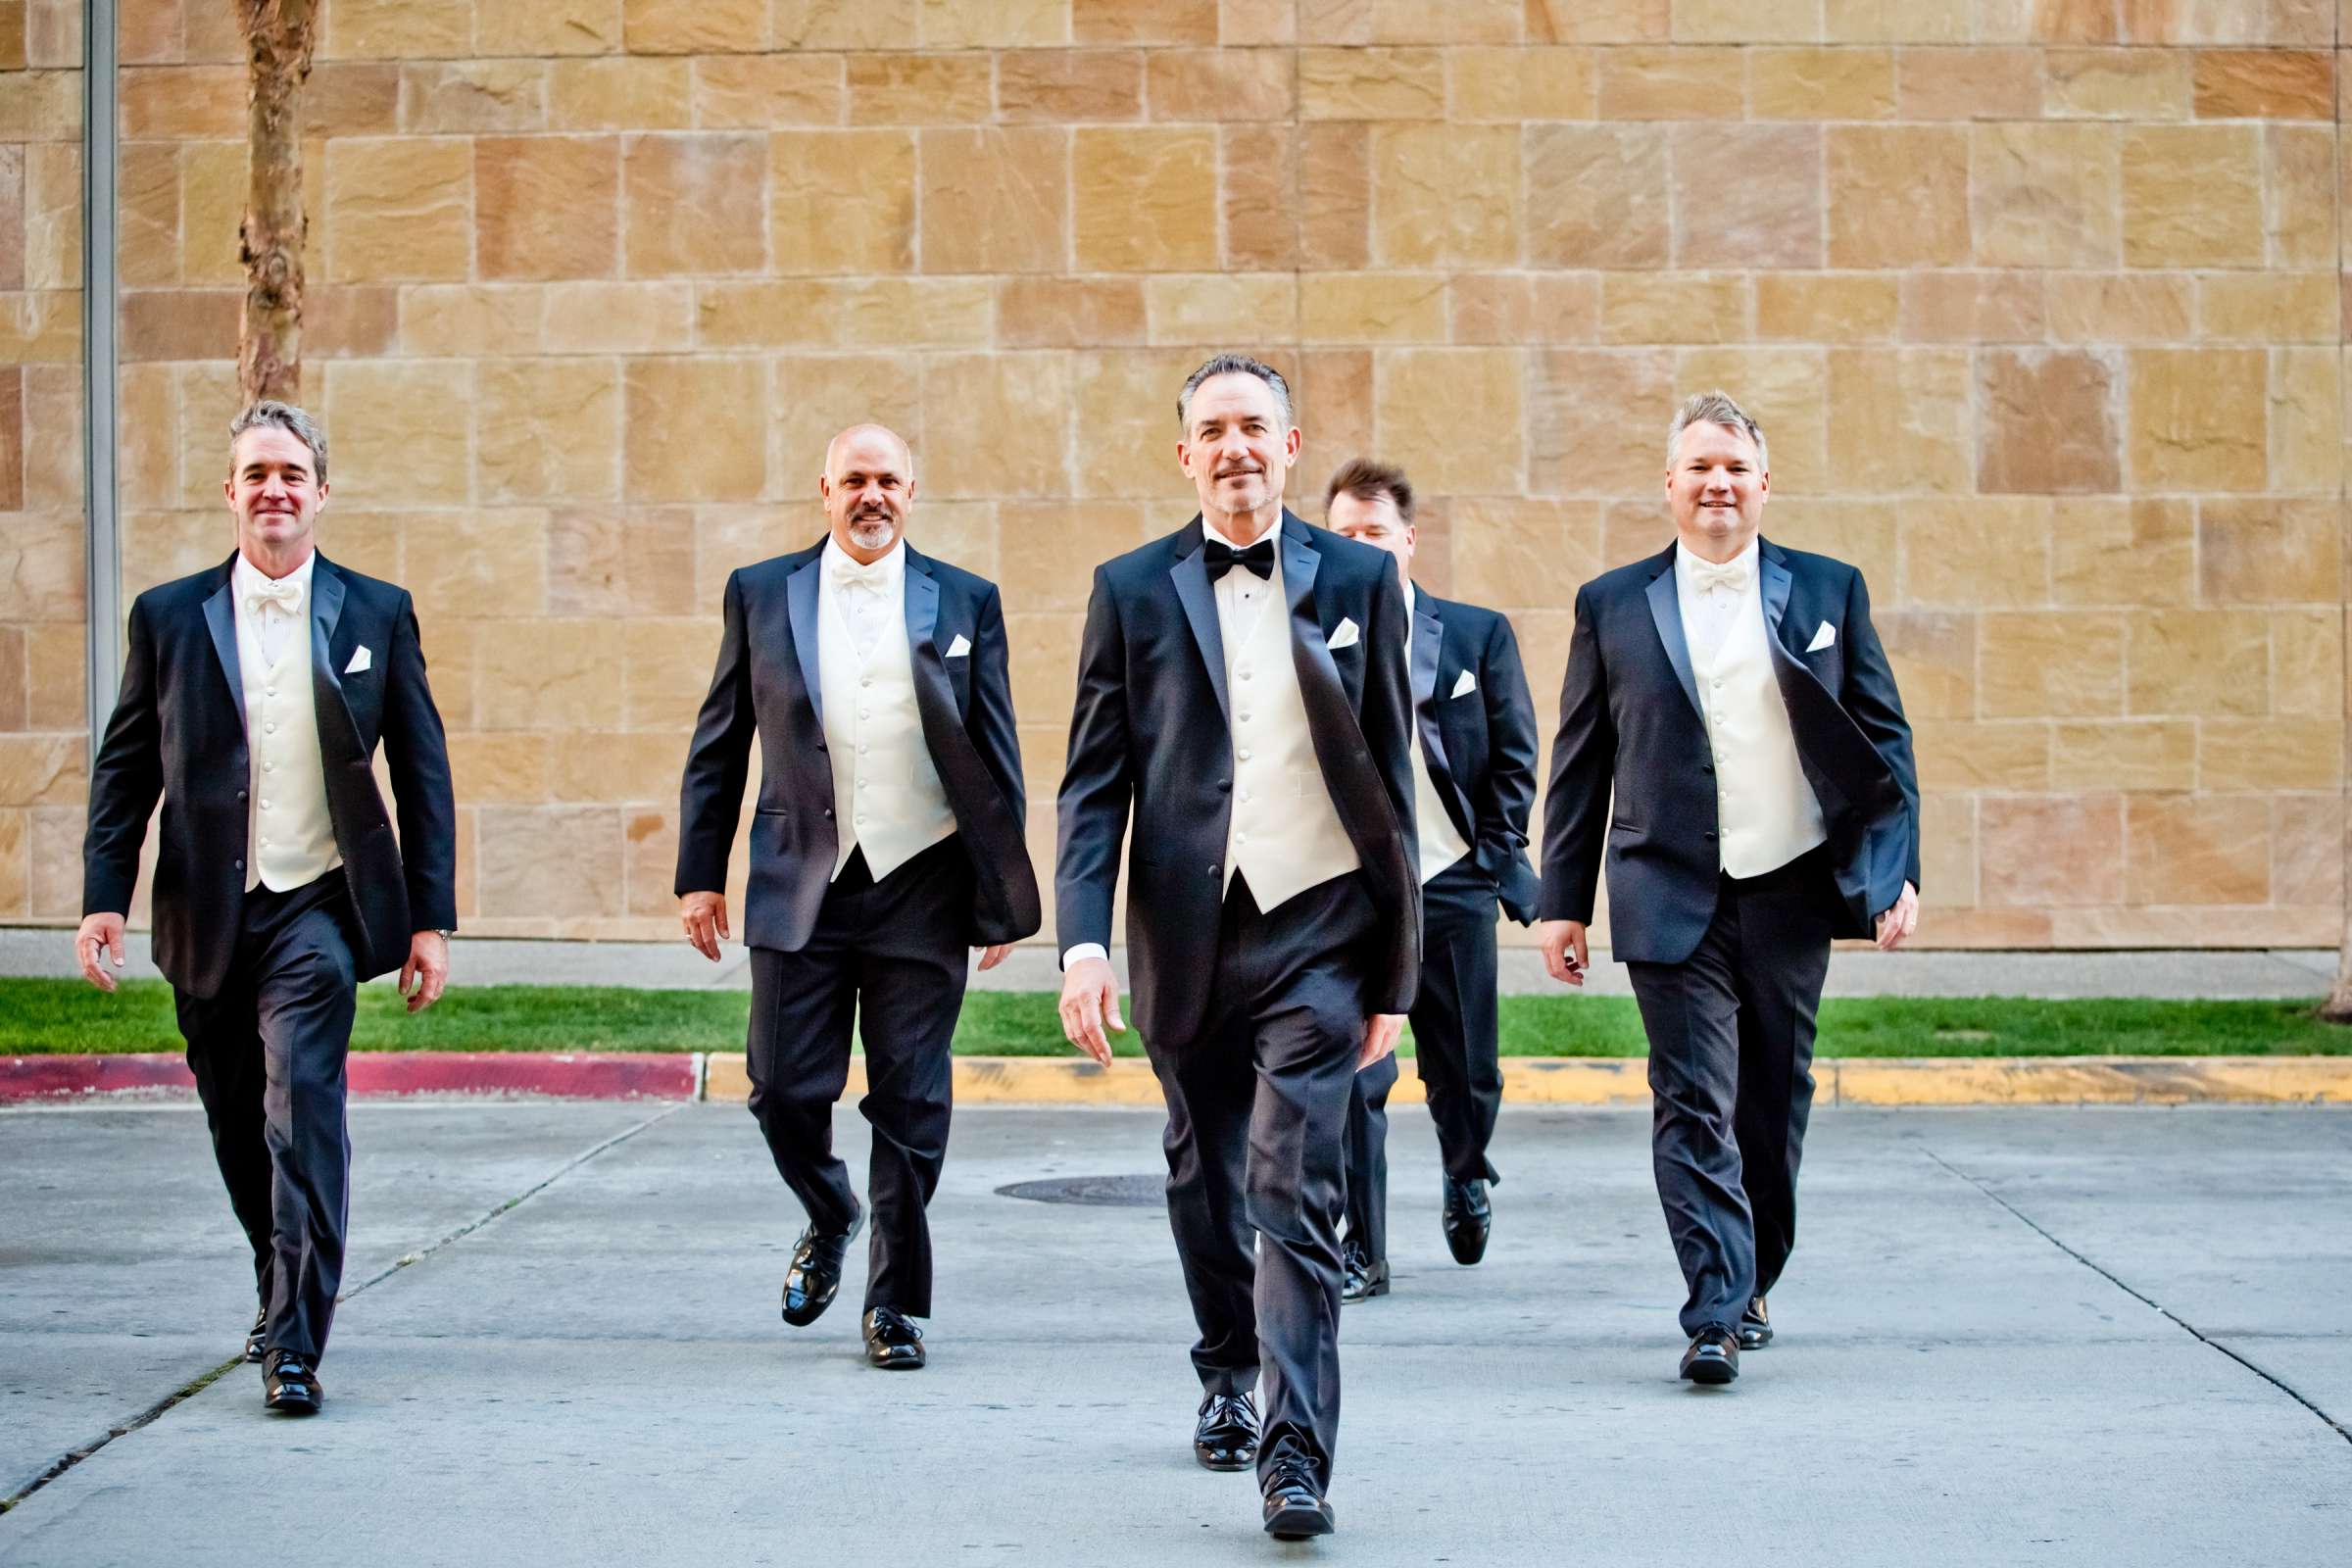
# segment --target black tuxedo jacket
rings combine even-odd
[[[824,539],[808,548],[735,570],[725,588],[723,632],[715,671],[691,743],[682,787],[676,893],[723,890],[756,731],[760,745],[762,775],[753,827],[743,934],[748,946],[792,952],[808,944],[832,877],[838,853],[832,775],[821,719],[819,589]],[[919,720],[962,845],[975,872],[975,894],[966,938],[972,945],[1002,945],[1034,934],[1041,924],[1039,892],[1024,841],[1025,795],[1010,690],[1006,633],[995,584],[906,546],[905,608]],[[943,657],[958,634],[969,643],[969,657]]]
[[[1671,546],[1660,555],[1601,575],[1580,589],[1546,801],[1541,907],[1544,917],[1590,921],[1605,844],[1613,954],[1619,960],[1680,962],[1694,951],[1715,911],[1720,871],[1716,777],[1682,624]],[[1822,808],[1838,899],[1835,935],[1863,938],[1920,873],[1919,805],[1911,738],[1889,663],[1871,623],[1862,573],[1845,563],[1759,542],[1759,573],[1769,649],[1803,770]],[[1809,653],[1826,622],[1835,640]]]
[[[1501,612],[1443,599],[1415,588],[1411,678],[1420,736],[1434,786],[1455,830],[1470,844],[1476,865],[1494,882],[1503,909],[1523,925],[1536,917],[1537,876],[1526,854],[1540,749],[1535,711],[1512,628]],[[1476,689],[1455,695],[1466,672]]]
[[[1104,564],[1096,572],[1080,655],[1076,702],[1058,806],[1057,915],[1059,947],[1109,942],[1121,845],[1133,808],[1134,848],[1127,920],[1136,1023],[1147,1037],[1178,1050],[1198,1033],[1206,1012],[1224,895],[1233,767],[1225,660],[1214,595],[1202,562],[1203,526],[1198,515],[1181,530]],[[1402,1013],[1410,1006],[1419,979],[1420,894],[1412,851],[1414,790],[1407,730],[1412,721],[1402,584],[1387,554],[1306,524],[1285,511],[1278,531],[1294,661],[1318,764],[1383,918],[1385,947],[1365,1000],[1370,1011]],[[1345,618],[1360,628],[1353,644],[1334,651],[1328,643]]]
[[[128,909],[146,828],[159,795],[164,801],[152,902],[155,962],[175,988],[202,999],[217,995],[226,980],[241,930],[249,828],[249,761],[232,585],[233,555],[215,568],[149,589],[130,608],[126,661],[117,704],[93,765],[84,852],[84,913]],[[455,928],[455,815],[444,729],[430,694],[412,598],[401,588],[335,565],[319,554],[311,582],[312,680],[329,813],[358,927],[354,956],[363,979],[397,969],[406,959],[415,930]],[[376,786],[371,760],[381,742],[398,809],[397,841]],[[362,645],[371,650],[370,668],[345,672]]]

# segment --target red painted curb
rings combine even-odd
[[[348,1084],[355,1097],[381,1098],[432,1095],[522,1096],[606,1100],[692,1100],[696,1086],[696,1057],[685,1054],[356,1053],[349,1057]],[[99,1098],[174,1099],[192,1096],[195,1083],[179,1054],[0,1056],[0,1103],[86,1101]]]

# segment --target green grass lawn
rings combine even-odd
[[[1818,1053],[1830,1056],[2158,1054],[2352,1054],[2352,1030],[2320,1022],[2310,1003],[2109,1000],[2056,1002],[1990,998],[1833,1000],[1823,1004]],[[380,1051],[733,1051],[744,1045],[749,993],[524,986],[460,987],[420,1017],[409,1017],[388,985],[363,987],[353,1047]],[[0,1054],[138,1053],[180,1050],[169,989],[162,982],[130,982],[110,998],[75,980],[0,979]],[[1644,1050],[1637,1009],[1630,998],[1503,997],[1500,1050],[1510,1055],[1639,1056]],[[1065,1055],[1052,994],[974,992],[967,997],[954,1048],[965,1054]],[[1142,1054],[1133,1033],[1116,1039],[1119,1054]]]

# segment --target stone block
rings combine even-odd
[[[2196,523],[2193,503],[2183,499],[2148,497],[2068,498],[2056,503],[2051,529],[2052,599],[2061,605],[2156,607],[2189,604],[2195,593]]]
[[[1380,43],[1503,43],[1520,41],[1523,33],[1523,0],[1371,0],[1365,41]],[[1327,16],[1344,16],[1364,9],[1354,0],[1324,0],[1322,7]],[[1330,29],[1330,23],[1302,23],[1301,32],[1320,38]],[[1306,0],[1310,16],[1319,0]]]
[[[1219,40],[1218,0],[1070,0],[1070,39],[1077,44],[1215,45]]]
[[[79,72],[52,71],[0,74],[0,140],[76,140],[81,134]],[[141,135],[217,134],[224,113],[218,74],[182,88],[132,80],[151,74],[125,70],[122,102],[126,133],[134,108],[142,116]],[[150,116],[168,125],[180,114],[202,127],[191,132],[144,128]]]
[[[1187,346],[1223,341],[1282,341],[1299,335],[1299,279],[1285,273],[1154,274],[1145,282],[1149,343]]]
[[[2025,609],[2048,604],[2052,513],[2048,502],[2026,499],[1923,499],[1904,506],[1898,524],[1902,540],[1897,597],[1906,606],[1969,609]]]
[[[2176,273],[2053,272],[2046,281],[2051,334],[2061,342],[2103,345],[2117,343],[2176,343],[2193,336],[2195,297],[2190,275]]]
[[[704,0],[684,8],[668,0],[623,0],[623,42],[628,53],[639,55],[693,55],[762,51],[768,46],[769,0]]]
[[[1303,257],[1320,267],[1347,268],[1367,266],[1370,259],[1371,177],[1369,127],[1360,123],[1306,124],[1301,131],[1298,201],[1299,249]]]
[[[621,904],[621,810],[613,806],[486,806],[478,811],[477,905],[482,921],[513,919],[539,922],[606,915]]]
[[[353,289],[338,291],[338,298],[361,297],[369,314],[381,309],[380,296],[391,295],[394,317],[391,332],[403,354],[410,357],[483,360],[539,352],[543,299],[535,286],[497,284],[420,284],[392,289]],[[306,322],[306,352],[317,353],[317,321]],[[357,351],[345,357],[372,358],[389,350]]]
[[[401,131],[402,67],[393,63],[322,62],[316,64],[304,93],[304,133],[306,138],[328,139],[345,136],[389,136]]]
[[[2125,891],[2125,797],[2112,791],[2074,795],[1984,798],[1978,803],[1981,896],[1985,906],[2077,907],[2120,905]]]
[[[1001,129],[931,128],[920,132],[921,198],[919,203],[922,264],[928,271],[1058,272],[1068,265],[1067,230],[1071,161],[1069,132],[1052,127],[1022,126]]]
[[[473,178],[478,214],[475,240],[479,275],[490,278],[610,277],[617,271],[620,141],[614,136],[486,136],[475,139]]]
[[[1525,131],[1527,257],[1534,266],[1559,268],[1653,269],[1666,265],[1671,247],[1668,206],[1662,195],[1670,189],[1668,142],[1664,129],[1645,126],[1533,125]]]
[[[461,782],[468,804],[493,806],[537,805],[550,801],[555,785],[553,736],[529,732],[502,731],[487,733],[459,733],[449,736],[450,769],[453,779]]]
[[[1553,349],[1538,354],[1531,373],[1527,424],[1530,491],[1537,495],[1649,496],[1661,495],[1665,466],[1662,437],[1679,396],[1674,362],[1670,351]]]
[[[1300,117],[1310,121],[1442,121],[1446,112],[1446,73],[1443,53],[1427,48],[1307,48],[1298,50],[1298,71]]]
[[[969,346],[991,341],[992,290],[984,279],[865,277],[842,279],[796,279],[708,284],[699,289],[697,340],[704,346],[730,348],[808,347]]]
[[[917,0],[774,0],[771,9],[771,40],[778,49],[846,50],[914,47],[919,40]]]
[[[2113,268],[2122,254],[2123,220],[2117,134],[2112,126],[2069,123],[2016,124],[1976,125],[1970,132],[1971,207],[1976,261],[1984,266],[2034,268]]]
[[[2271,351],[2269,406],[2270,468],[2269,487],[2276,492],[2338,492],[2343,474],[2343,426],[2341,386],[2335,350],[2316,348],[2280,348]]]
[[[472,52],[476,0],[337,0],[331,9],[322,11],[318,55],[325,60],[345,59],[462,58]]]
[[[472,144],[461,138],[350,138],[327,145],[325,180],[325,279],[337,282],[453,279],[466,277],[471,266]]]
[[[2342,617],[2334,608],[2288,608],[2275,609],[2271,614],[2271,712],[2279,715],[2336,718],[2343,713]]]
[[[545,127],[547,67],[540,61],[490,60],[408,65],[399,72],[398,128],[408,134],[451,134],[526,131]]]
[[[1208,270],[1218,265],[1218,191],[1213,174],[1219,150],[1216,132],[1208,127],[1080,128],[1072,133],[1070,183],[1076,262],[1080,270],[1109,271]]]
[[[2194,58],[2194,113],[2199,120],[2274,119],[2332,121],[2336,89],[2334,63],[2328,50],[2212,49],[2197,51]]]
[[[1891,662],[1908,717],[1973,719],[1976,712],[1976,616],[1963,612],[1876,611],[1872,620]]]
[[[1523,495],[1523,362],[1520,353],[1507,349],[1399,348],[1380,350],[1375,357],[1375,406],[1379,450],[1413,475],[1417,486],[1430,495]]]
[[[1601,515],[1598,503],[1529,500],[1507,497],[1461,497],[1450,502],[1448,515],[1451,596],[1492,608],[1570,606],[1579,588],[1602,569],[1600,558]],[[1559,673],[1555,668],[1529,666],[1529,679],[1543,689]]]
[[[2137,906],[2261,905],[2270,902],[2271,817],[2260,797],[2135,795],[2128,800],[2128,903]]]
[[[2110,718],[2092,722],[2059,722],[2053,730],[2051,785],[2059,790],[2184,790],[2196,786],[2199,724],[2189,719],[2121,720]]]
[[[2135,489],[2256,491],[2266,482],[2269,460],[2267,358],[2260,350],[2130,350],[2130,475]]]
[[[1499,265],[1517,261],[1520,243],[1520,135],[1513,127],[1426,124],[1380,124],[1372,129],[1374,259],[1391,267]]]
[[[324,422],[331,433],[334,491],[348,503],[377,508],[422,504],[464,506],[471,497],[471,375],[463,362],[333,362],[326,366]]]
[[[2043,274],[2033,271],[1916,271],[1903,274],[1900,280],[1900,333],[1905,340],[1929,342],[2042,342],[2050,329]]]
[[[1224,265],[1235,270],[1296,270],[1300,257],[1298,200],[1300,130],[1296,124],[1236,123],[1220,127]]]
[[[1975,445],[1970,395],[1971,367],[1967,351],[1946,349],[1842,349],[1830,352],[1829,483],[1838,491],[1884,494],[1966,492],[1971,486]]]
[[[1073,409],[1070,360],[1058,353],[938,355],[925,362],[922,374],[924,475],[931,494],[943,499],[1068,496],[1072,490],[1067,437]]]
[[[1300,373],[1295,383],[1303,436],[1302,448],[1296,471],[1311,479],[1324,478],[1348,457],[1371,452],[1375,446],[1373,357],[1370,351],[1327,349],[1303,353]]]
[[[917,167],[915,132],[900,129],[780,131],[769,139],[770,193],[769,199],[770,250],[774,271],[833,274],[908,271],[913,268],[916,233]]]
[[[2160,609],[2135,612],[2130,617],[2130,669],[2127,695],[2128,710],[2135,715],[2258,716],[2269,710],[2269,641],[2266,613],[2251,610]]]
[[[624,373],[623,440],[624,495],[633,502],[745,501],[760,497],[766,483],[765,443],[766,373],[759,360],[699,355],[691,358],[648,357],[627,361]]]
[[[1599,55],[1598,115],[1602,122],[1738,120],[1744,116],[1745,65],[1743,50],[1728,47],[1691,46],[1659,48],[1638,47],[1605,50]]]
[[[840,122],[846,105],[859,109],[888,106],[898,92],[909,86],[947,86],[934,76],[913,84],[897,78],[874,64],[907,57],[860,55],[850,64],[846,95],[844,63],[838,56],[794,54],[745,55],[711,55],[692,62],[692,110],[695,126],[705,129],[736,128],[764,130],[781,125],[830,125]],[[943,92],[937,106],[943,118],[953,118],[957,99]],[[987,95],[984,70],[980,97],[984,115]],[[859,94],[873,95],[860,103]]]
[[[127,362],[180,361],[233,357],[236,350],[243,296],[228,290],[154,290],[127,292],[122,296],[120,321],[122,357]]]
[[[997,283],[996,308],[998,343],[1006,348],[1080,348],[1142,344],[1146,332],[1144,281],[1133,276],[1082,277],[1041,275],[1006,277]]]
[[[1671,0],[1528,0],[1525,16],[1526,36],[1530,42],[1580,42],[1602,43],[1650,42],[1665,40],[1671,33]]]
[[[1292,45],[1299,41],[1296,4],[1265,5],[1260,0],[1220,0],[1218,41],[1228,45]]]
[[[919,38],[922,47],[930,50],[1046,46],[1069,42],[1072,0],[920,0]]]
[[[2336,499],[2217,498],[2206,498],[2198,507],[2198,580],[2201,601],[2207,604],[2281,605],[2302,602],[2335,602],[2339,599],[2340,520]]]
[[[553,129],[647,131],[686,129],[692,122],[692,74],[690,61],[680,58],[623,56],[607,58],[556,61],[549,70],[549,124]]]
[[[2210,272],[2195,277],[2199,337],[2264,343],[2333,343],[2340,339],[2340,290],[2337,275],[2327,272]]]
[[[1968,131],[1958,127],[1931,125],[1834,125],[1827,130],[1828,265],[1848,269],[1965,265],[1971,254]]]
[[[2260,137],[2255,127],[2232,125],[2139,126],[2125,137],[2122,152],[2125,261],[2133,268],[2260,266],[2264,259]]]
[[[1685,124],[1675,128],[1673,147],[1674,262],[1679,267],[1819,267],[1823,265],[1823,131],[1812,125],[1719,127]]]
[[[1603,344],[1739,343],[1748,339],[1748,277],[1739,272],[1670,271],[1622,271],[1600,273],[1598,335]]]
[[[2336,217],[2340,203],[2337,187],[2338,172],[2331,131],[2315,126],[2272,123],[2263,127],[2263,220],[2272,267],[2308,268],[2334,265],[2337,255]]]
[[[13,807],[79,805],[86,796],[87,782],[85,760],[87,742],[81,734],[0,734],[0,803]]]
[[[190,142],[179,149],[178,278],[183,283],[241,287],[245,279],[240,247],[241,229],[249,193],[248,160],[241,142]]]
[[[620,49],[623,40],[621,0],[542,0],[530,5],[492,4],[476,7],[472,46],[481,55],[495,57],[533,57],[611,54]]]
[[[689,619],[631,619],[619,627],[622,660],[621,682],[624,720],[631,729],[665,729],[692,722],[711,683],[721,628],[717,614]],[[730,571],[749,562],[730,561],[723,564]]]
[[[1817,495],[1826,491],[1828,404],[1825,351],[1817,348],[1776,347],[1695,347],[1679,351],[1675,379],[1683,393],[1718,387],[1731,392],[1766,431],[1774,485],[1783,495]],[[1654,429],[1663,430],[1670,409]],[[1651,441],[1662,448],[1662,438],[1653,434]]]
[[[1145,55],[1136,49],[1067,49],[1006,50],[996,57],[995,102],[997,119],[1009,123],[1130,122],[1141,118],[1144,104]]]
[[[1448,284],[1449,332],[1454,343],[1527,347],[1566,343],[1592,343],[1598,337],[1599,274],[1591,272],[1551,273],[1455,273]]]
[[[1300,279],[1299,301],[1302,337],[1310,343],[1444,343],[1446,339],[1446,279],[1442,272],[1365,271],[1308,273]]]
[[[1463,47],[1446,51],[1447,119],[1456,123],[1490,122],[1515,123],[1530,121],[1592,121],[1597,113],[1597,59],[1591,49],[1514,45],[1494,47]]]
[[[2341,800],[2333,795],[2322,796],[2277,796],[2272,801],[2273,843],[2272,897],[2277,905],[2317,906],[2331,911],[2341,908],[2344,865]]]
[[[1914,724],[1914,742],[1920,776],[1938,790],[2040,791],[2050,788],[2050,726],[2044,722],[1980,722],[1961,720],[1921,719]]]
[[[1752,50],[1749,63],[1748,113],[1752,119],[1814,122],[1886,121],[1894,117],[1896,96],[1893,54],[1890,49],[1775,48]]]
[[[1923,869],[1922,899],[1931,910],[1971,907],[1977,900],[1978,838],[1975,797],[1963,795],[1930,795],[1921,802]]]
[[[2082,611],[2050,612],[1987,612],[1982,619],[1980,653],[1980,712],[1994,718],[2081,717],[2121,714],[2125,710],[2126,617],[2116,612]]]
[[[1891,275],[1846,272],[1772,272],[1755,274],[1754,283],[1755,335],[1758,339],[1834,343],[1891,339],[1899,333],[1901,293],[1899,279]]]
[[[2035,121],[2042,117],[2043,86],[2040,52],[2025,48],[1972,47],[1899,48],[1896,53],[1896,89],[1899,118],[1908,121]]]
[[[553,737],[552,798],[558,802],[623,803],[638,808],[628,814],[640,816],[646,808],[675,810],[682,768],[694,713],[681,713],[671,728],[635,731],[575,731]],[[675,867],[674,848],[663,877],[666,884]]]
[[[484,361],[476,369],[475,405],[481,432],[476,445],[476,493],[484,503],[612,499],[619,494],[620,394],[617,372],[612,363],[569,360]]]
[[[1881,608],[1894,604],[1898,580],[1896,565],[1900,530],[1894,511],[1879,500],[1845,498],[1834,499],[1782,495],[1771,503],[1767,513],[1768,536],[1777,543],[1832,556],[1856,567],[1864,576],[1866,589]]]
[[[1147,78],[1151,119],[1157,121],[1201,122],[1234,121],[1287,121],[1297,117],[1298,95],[1293,52],[1276,49],[1208,48],[1204,49],[1160,49],[1150,52]]]
[[[690,508],[637,509],[604,506],[554,510],[546,519],[546,612],[559,617],[597,616],[612,618],[688,615],[694,610],[696,535]]]
[[[1076,495],[1110,499],[1172,500],[1190,509],[1193,486],[1180,470],[1176,448],[1181,432],[1174,402],[1184,379],[1204,356],[1190,348],[1082,352],[1070,356],[1070,407],[1084,411],[1081,456],[1073,479]],[[1311,423],[1321,418],[1314,393],[1294,381],[1295,414]],[[1368,361],[1363,368],[1367,400],[1370,374]]]
[[[2096,119],[2145,122],[2187,120],[2191,113],[2191,58],[2183,52],[2138,48],[2053,49],[2044,56],[2044,114],[2051,119]]]
[[[751,132],[633,135],[623,139],[622,164],[624,202],[623,254],[625,273],[633,277],[760,272],[767,264],[765,203],[768,167],[767,138]]]
[[[1150,534],[1144,509],[1136,503],[1090,501],[1065,507],[1024,508],[1018,525],[1003,531],[999,546],[999,580],[1005,603],[1028,612],[1082,614],[1087,609],[1094,572],[1099,563],[1145,543]]]
[[[1677,0],[1672,11],[1672,36],[1676,41],[1701,43],[1779,43],[1809,40],[1820,36],[1822,7],[1818,0]]]
[[[74,514],[56,513],[14,513],[0,536],[0,621],[82,623],[87,618],[81,523]],[[228,548],[226,518],[214,519],[215,561],[224,557]]]
[[[537,620],[546,614],[548,540],[545,514],[537,510],[418,512],[392,518],[372,517],[356,520],[377,535],[399,534],[403,545],[403,584],[414,596],[421,623],[437,626],[459,620],[497,621]],[[505,639],[509,629],[500,625],[489,632],[491,640]]]
[[[79,148],[71,144],[37,143],[25,147],[24,286],[38,289],[78,288],[81,265],[80,186],[82,174]]]
[[[2341,778],[2344,735],[2342,721],[2299,718],[2227,719],[2205,719],[2199,726],[2198,786],[2207,791],[2237,790],[2262,792],[2337,789]]]
[[[1975,464],[1977,488],[1987,493],[2107,493],[2121,488],[2121,454],[2117,401],[2118,379],[2113,356],[2089,352],[1999,349],[1980,355],[1977,381],[1983,418]]]
[[[690,341],[694,322],[692,284],[684,282],[578,282],[554,283],[545,290],[541,341],[549,353],[657,353],[675,350]]]

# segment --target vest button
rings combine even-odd
[[[1208,876],[1213,877],[1217,875],[1219,870],[1218,866],[1212,863],[1206,867],[1206,872]],[[239,862],[240,868],[243,862]]]
[[[1232,781],[1229,779],[1218,779],[1216,787],[1222,792],[1230,792],[1232,788]]]
[[[240,803],[246,802],[248,798],[247,792],[241,790],[236,793],[236,800]]]
[[[834,817],[834,810],[831,808],[825,808],[823,814],[825,818],[830,819]]]
[[[1718,836],[1715,831],[1709,830],[1704,833],[1703,837],[1708,841],[1715,841]]]

